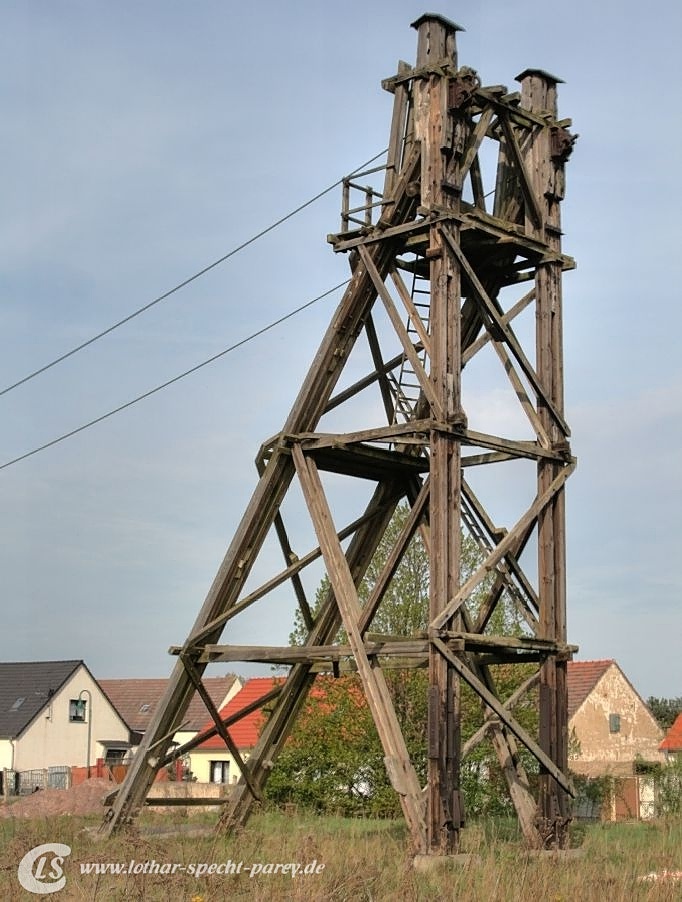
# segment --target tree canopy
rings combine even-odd
[[[665,731],[669,730],[679,714],[682,713],[682,697],[672,698],[658,698],[653,696],[648,698],[647,704],[660,727]]]

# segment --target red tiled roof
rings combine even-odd
[[[568,704],[568,716],[571,718],[615,660],[611,659],[603,660],[569,662],[567,672]],[[275,686],[282,682],[282,678],[265,677],[251,679],[244,686],[228,703],[220,712],[222,719],[229,717],[266,694]],[[255,711],[241,719],[228,729],[230,735],[240,750],[253,748],[257,742],[263,722],[263,715],[261,711]],[[198,748],[203,749],[225,748],[221,737],[217,735],[203,742]],[[310,695],[323,698],[325,694],[319,678]],[[678,720],[680,724],[680,745],[682,748],[682,714]],[[210,728],[213,724],[212,720],[202,724],[202,730]]]
[[[567,668],[568,712],[569,719],[573,716],[611,665],[616,662],[612,659],[584,661],[577,661],[569,662]]]
[[[147,729],[157,705],[166,689],[168,683],[168,679],[112,679],[98,681],[101,687],[130,728],[142,733]],[[220,707],[237,677],[230,674],[222,677],[208,677],[203,679],[203,683],[215,705]],[[200,696],[195,693],[183,719],[188,724],[183,728],[189,731],[198,731],[207,719],[208,712]]]
[[[659,751],[682,751],[682,712],[677,717],[664,738],[659,747]]]
[[[281,677],[261,677],[248,680],[243,687],[220,711],[221,718],[226,719],[265,695],[284,681]],[[228,731],[230,736],[239,750],[250,749],[256,745],[263,722],[263,714],[261,710],[256,710],[245,716],[230,727]],[[225,749],[225,743],[219,735],[215,735],[199,745],[197,749]],[[215,726],[211,720],[203,724],[202,731]]]

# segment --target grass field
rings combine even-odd
[[[42,843],[61,842],[73,849],[64,862],[65,887],[49,898],[64,900],[158,900],[204,902],[227,899],[280,900],[464,900],[489,900],[555,902],[562,900],[604,900],[608,902],[682,899],[682,881],[639,882],[638,878],[649,873],[682,870],[682,818],[646,823],[576,826],[572,841],[582,844],[580,858],[532,857],[523,851],[513,822],[474,823],[463,831],[463,851],[471,854],[466,861],[445,862],[426,873],[416,872],[408,854],[405,829],[402,823],[310,817],[277,813],[255,815],[245,832],[229,837],[182,832],[171,837],[152,832],[175,822],[180,832],[202,825],[202,817],[147,815],[141,819],[139,836],[120,836],[104,842],[92,839],[100,819],[63,817],[36,821],[0,820],[0,899],[9,900],[41,898],[22,889],[17,879],[17,865],[28,850]],[[111,862],[128,865],[133,860],[142,868],[145,861],[163,865],[221,864],[242,862],[241,873],[197,876],[176,868],[176,873],[81,874],[81,864]],[[315,866],[320,873],[296,876],[262,873],[252,876],[245,868],[270,862]]]

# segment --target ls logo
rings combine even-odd
[[[48,894],[58,892],[65,886],[66,882],[62,867],[64,860],[71,852],[71,847],[65,844],[57,843],[47,843],[35,847],[25,854],[18,865],[18,879],[23,888],[34,894]]]

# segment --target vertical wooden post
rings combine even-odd
[[[563,487],[541,513],[538,522],[539,637],[558,642],[566,642],[565,493]],[[545,262],[538,265],[536,272],[536,369],[542,387],[559,414],[563,414],[563,367],[561,263]],[[557,253],[561,251],[560,201],[563,195],[563,168],[561,163],[552,157],[552,139],[549,125],[535,130],[526,159],[530,179],[543,221],[534,227],[526,214],[526,228]],[[540,745],[560,769],[566,773],[568,762],[568,741],[566,663],[550,655],[542,666],[540,676]],[[545,770],[541,770],[538,806],[539,826],[546,846],[564,847],[567,841],[568,803],[567,795]],[[537,114],[549,114],[555,120],[557,115],[556,85],[560,80],[540,70],[527,70],[517,77],[522,86],[522,106]],[[568,438],[541,400],[538,407],[541,424],[549,436],[553,447],[560,448]],[[560,468],[552,461],[539,461],[538,466],[538,494],[542,493],[558,474]]]
[[[459,589],[460,549],[461,456],[459,441],[438,426],[464,422],[460,391],[461,345],[460,305],[461,289],[459,265],[445,244],[439,226],[432,226],[427,254],[430,259],[431,311],[431,381],[434,387],[435,403],[432,407],[433,426],[430,437],[431,481],[430,519],[431,533],[429,621],[433,621]],[[460,702],[459,677],[448,662],[432,647],[429,657],[428,752],[428,806],[427,823],[429,851],[433,854],[447,854],[457,851],[463,816],[459,783],[460,753]],[[453,167],[448,106],[448,78],[432,71],[415,85],[415,134],[422,147],[421,203],[423,208],[458,207],[461,186],[451,182],[447,194],[444,188],[447,171]],[[426,15],[413,24],[418,31],[417,67],[442,65],[444,61],[457,71],[455,36],[458,26],[438,16]],[[458,241],[458,229],[453,220],[447,227],[453,238]],[[446,624],[447,629],[457,628],[457,623],[451,621]]]

